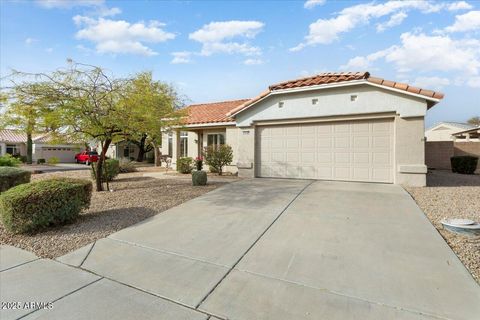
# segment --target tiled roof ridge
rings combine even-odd
[[[252,100],[249,98],[245,99],[239,99],[229,100],[217,101],[213,102],[199,103],[188,105],[184,108],[187,108],[199,106],[205,106],[219,104],[231,103],[238,102],[244,102]]]
[[[361,77],[362,79],[366,79],[371,76],[370,75],[370,74],[367,70],[362,72],[327,72],[319,73],[317,74],[291,80],[282,81],[271,85],[269,87],[270,90],[276,90],[272,88],[274,88],[288,83],[295,82],[299,82],[317,78],[320,77],[337,77],[346,76],[353,77],[351,76]],[[343,80],[346,81],[350,81],[348,80]]]

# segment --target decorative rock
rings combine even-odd
[[[199,186],[206,185],[207,181],[207,173],[204,171],[193,171],[192,174],[192,182],[193,186]]]

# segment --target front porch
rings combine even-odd
[[[237,153],[238,129],[233,125],[228,126],[191,126],[172,129],[162,135],[162,147],[161,149],[162,155],[167,155],[172,158],[172,168],[176,170],[176,163],[179,158],[186,157],[190,157],[194,159],[199,156],[202,156],[206,147],[211,145],[216,146],[227,144],[232,147],[234,155],[234,160],[231,165],[224,168],[224,172],[237,173]],[[209,171],[208,165],[204,165],[204,170]]]

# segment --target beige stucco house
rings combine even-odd
[[[58,158],[60,162],[70,163],[75,161],[74,156],[80,149],[80,145],[76,144],[62,144],[54,143],[48,134],[41,134],[39,135],[35,135],[32,140],[33,143],[32,148],[32,159],[34,162],[40,159],[45,159],[47,162],[50,158],[54,157]],[[27,137],[25,133],[17,130],[5,129],[0,131],[0,157],[8,153],[14,156],[26,156],[27,152],[26,142],[27,144]]]
[[[474,129],[476,127],[465,123],[451,122],[439,122],[425,131],[426,141],[454,141],[455,139],[453,135],[459,132],[462,132],[466,130]]]
[[[427,168],[425,164],[424,137],[424,119],[426,112],[444,97],[441,93],[414,87],[404,84],[373,77],[368,72],[356,73],[326,73],[272,85],[257,98],[188,106],[188,113],[183,126],[164,131],[161,153],[171,155],[173,165],[180,156],[197,157],[205,146],[225,143],[232,146],[234,153],[234,162],[227,170],[245,177],[261,177],[315,179],[392,183],[419,186],[425,186]]]

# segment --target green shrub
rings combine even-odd
[[[60,162],[58,157],[52,157],[48,159],[47,163],[51,165],[55,165],[59,163]]]
[[[37,164],[45,164],[46,162],[46,160],[42,158],[38,159],[37,160]]]
[[[60,225],[74,221],[78,216],[82,210],[88,208],[90,204],[92,189],[92,185],[90,181],[86,180],[63,178],[65,179],[53,179],[31,182],[31,183],[19,185],[8,190],[0,195],[0,217],[6,229],[14,233],[23,233],[36,231],[49,226]]]
[[[24,155],[16,157],[23,163],[26,163],[27,161],[27,156],[22,156]]]
[[[219,173],[217,168],[214,167],[210,165],[209,168],[209,172],[214,173]]]
[[[137,168],[135,166],[135,162],[126,160],[127,159],[121,159],[119,163],[119,172],[121,173],[125,173],[136,172],[137,170]]]
[[[120,171],[120,167],[119,160],[115,159],[106,159],[103,165],[102,171],[102,181],[111,181],[118,175]],[[93,166],[96,173],[98,163],[97,161]],[[95,179],[95,175],[92,167],[91,175],[92,173],[92,178]]]
[[[222,171],[223,167],[231,164],[233,160],[233,151],[231,146],[225,144],[217,147],[212,145],[205,148],[205,160],[212,170],[213,167],[214,172],[218,172],[219,175],[222,175]]]
[[[31,173],[32,172],[13,167],[0,167],[0,193],[9,189],[17,185],[30,182]]]
[[[5,154],[4,156],[0,156],[0,166],[13,167],[15,167],[21,164],[21,161],[18,159],[14,157],[9,154]]]
[[[181,173],[186,174],[191,173],[193,168],[193,159],[190,157],[182,157],[177,160],[177,171]]]
[[[453,172],[463,174],[474,174],[475,171],[477,167],[478,162],[478,158],[473,156],[455,156],[450,158],[451,162],[452,173]]]
[[[192,182],[193,186],[199,186],[206,185],[207,181],[207,173],[204,171],[193,171],[192,174]]]

